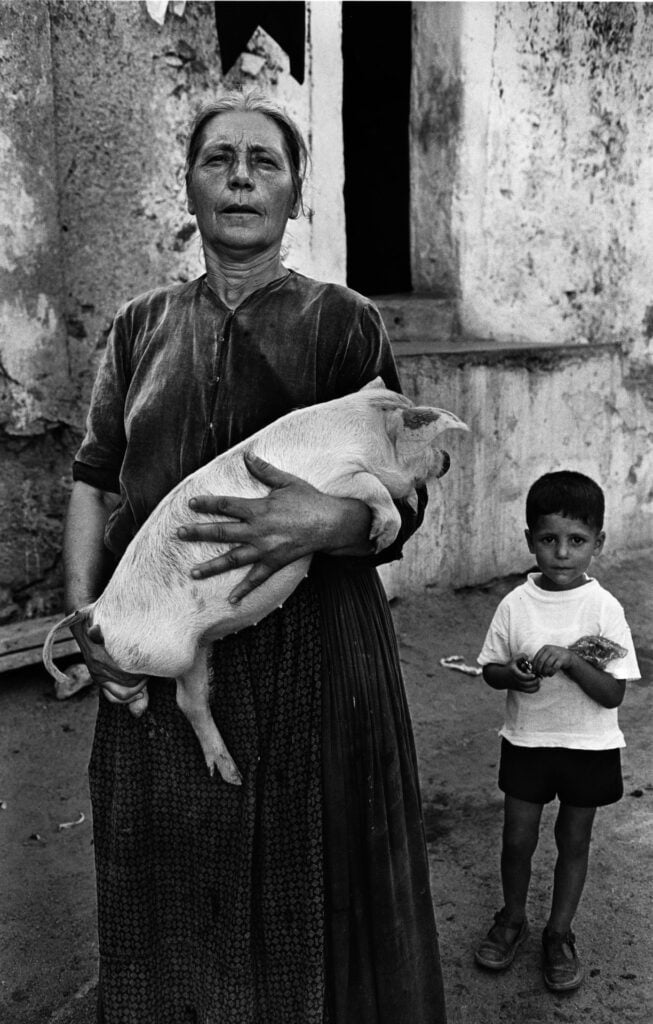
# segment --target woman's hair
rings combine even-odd
[[[526,519],[528,528],[532,530],[541,516],[556,514],[579,520],[591,528],[600,531],[603,527],[605,503],[602,489],[590,478],[578,472],[564,470],[546,474],[541,477],[531,486],[526,499]]]
[[[246,92],[234,90],[224,94],[216,100],[202,106],[198,111],[191,124],[186,149],[185,177],[187,189],[190,185],[191,177],[201,144],[203,130],[208,121],[221,114],[236,111],[244,111],[260,113],[274,121],[281,131],[290,166],[297,207],[304,212],[303,199],[303,188],[308,160],[308,150],[300,129],[284,109],[260,92],[253,90]]]

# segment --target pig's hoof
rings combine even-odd
[[[386,524],[379,524],[378,528],[371,530],[369,539],[374,545],[375,553],[379,553],[391,544],[397,535],[397,531],[393,522]]]
[[[224,781],[230,784],[238,786],[242,785],[242,776],[234,762],[228,754],[226,755],[217,754],[210,758],[207,758],[207,762],[211,776],[213,776],[216,768],[218,772]]]
[[[129,712],[133,717],[140,718],[146,710],[149,704],[149,700],[147,688],[145,686],[133,700],[128,703]]]
[[[85,664],[69,666],[67,673],[64,674],[64,678],[60,680],[55,680],[55,695],[60,701],[68,698],[87,686],[91,685],[93,681]]]

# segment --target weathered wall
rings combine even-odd
[[[0,95],[2,99],[2,120],[0,124],[0,320],[0,427],[12,435],[40,433],[56,420],[59,407],[68,410],[66,391],[67,357],[61,311],[63,293],[57,212],[56,152],[48,10],[42,5],[29,3],[20,9],[14,4],[0,5]]]
[[[449,474],[429,485],[430,501],[424,525],[406,546],[403,560],[382,571],[393,594],[425,584],[466,586],[528,569],[533,563],[523,536],[526,488],[541,474],[558,469],[575,469],[598,480],[606,494],[606,557],[615,557],[651,544],[653,537],[653,418],[640,389],[632,386],[627,375],[627,361],[616,344],[596,349],[547,347],[525,350],[472,350],[429,355],[399,355],[399,365],[406,390],[417,402],[453,409],[470,426],[470,433],[444,435],[443,444],[453,457]]]
[[[459,293],[457,241],[454,234],[452,211],[458,171],[463,92],[460,46],[461,42],[462,5],[457,3],[415,3],[413,7],[413,59],[411,77],[411,121],[409,129],[410,163],[411,263],[412,284],[415,292],[444,297],[454,297]]]
[[[645,3],[471,3],[462,5],[461,60],[464,96],[454,217],[460,257],[461,316],[466,331],[479,337],[549,343],[618,341],[642,357],[650,347],[643,325],[653,305],[653,134],[650,129],[653,106],[653,6]]]

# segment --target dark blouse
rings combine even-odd
[[[105,536],[106,546],[118,557],[159,501],[186,475],[292,409],[334,399],[357,390],[379,374],[391,390],[401,389],[384,325],[374,304],[354,291],[335,284],[318,282],[293,271],[249,295],[235,311],[226,307],[208,285],[204,275],[191,283],[154,290],[127,303],[115,318],[93,391],[86,435],[75,459],[73,478],[122,496],[109,521]],[[403,534],[381,560],[399,557],[401,543],[421,522],[426,497],[422,491],[419,516],[412,516],[408,506],[402,506]]]

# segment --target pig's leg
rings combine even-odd
[[[242,783],[242,778],[222,738],[212,717],[209,705],[209,686],[208,651],[205,646],[197,649],[197,656],[190,670],[177,680],[176,698],[178,706],[189,721],[200,742],[209,771],[212,776],[216,767],[223,780],[238,786]]]
[[[372,520],[370,532],[370,540],[374,541],[376,553],[393,543],[401,526],[401,518],[388,490],[377,477],[370,473],[362,471],[343,478],[326,488],[329,494],[357,498],[365,502],[372,510]]]

